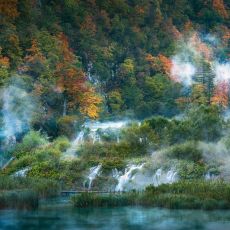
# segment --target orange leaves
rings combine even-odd
[[[18,13],[17,8],[18,0],[0,0],[0,15],[2,14],[7,17],[14,19],[20,14]]]
[[[166,74],[170,75],[171,70],[172,66],[172,61],[168,58],[165,56],[161,54],[159,54],[158,57],[163,66],[163,69]]]
[[[151,54],[147,54],[145,58],[145,60],[149,63],[151,67],[166,74],[171,78],[172,78],[171,75],[172,62],[171,59],[168,58],[162,54],[160,54],[156,57],[152,56]],[[173,80],[175,80],[174,78]]]
[[[57,84],[56,91],[62,93],[68,100],[68,107],[73,108],[80,105],[80,112],[92,118],[97,118],[100,110],[98,106],[101,102],[101,98],[96,95],[94,91],[91,87],[87,85],[86,77],[83,71],[79,67],[78,69],[76,65],[78,61],[77,58],[71,49],[70,49],[67,37],[62,33],[58,35],[59,49],[61,56],[59,61],[56,66],[55,74],[57,78]]]
[[[72,63],[74,62],[76,58],[72,50],[70,49],[67,37],[63,34],[65,33],[60,33],[57,37],[57,38],[59,42],[59,48],[64,62],[68,62]]]
[[[218,83],[214,91],[213,97],[211,99],[211,103],[216,105],[220,105],[226,108],[228,105],[228,100],[229,84],[227,82],[223,81],[219,83]]]
[[[1,54],[1,50],[2,50],[0,46],[0,67],[7,68],[9,68],[10,64],[9,58],[7,57],[3,57]]]
[[[218,14],[222,16],[222,17],[227,19],[229,16],[227,10],[225,9],[224,2],[223,0],[213,0],[213,7],[218,13]]]
[[[147,54],[145,58],[145,59],[151,66],[152,67],[157,69],[158,67],[159,69],[159,64],[161,65],[163,72],[169,75],[170,75],[172,65],[172,61],[168,58],[165,56],[161,54],[160,54],[156,57],[152,56],[151,54]]]
[[[146,10],[143,6],[139,6],[139,5],[135,7],[135,10],[138,15],[144,15],[145,14],[145,10]]]
[[[196,50],[198,52],[207,60],[210,60],[212,57],[212,52],[210,48],[204,43],[200,40],[198,33],[195,32],[190,39],[191,44]]]
[[[147,54],[145,58],[146,61],[153,65],[155,61],[156,58],[150,54]]]
[[[9,63],[9,58],[7,57],[0,57],[0,66],[4,67],[9,68],[10,62]]]
[[[29,53],[30,54],[26,56],[25,59],[26,62],[32,63],[34,64],[38,62],[43,63],[45,60],[45,58],[41,52],[40,47],[39,49],[38,44],[36,40],[34,39],[32,40],[32,44],[31,48],[27,49],[27,50]]]
[[[81,113],[82,113],[88,116],[93,119],[98,118],[100,110],[99,105],[101,104],[102,100],[99,96],[97,96],[93,90],[89,90],[89,91],[84,93],[81,101],[80,102],[80,109]]]

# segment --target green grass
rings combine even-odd
[[[34,209],[38,208],[39,200],[39,194],[33,191],[29,190],[25,190],[23,191],[10,191],[0,192],[0,209],[18,209],[22,210],[26,209],[26,210],[30,209]]]
[[[75,207],[83,208],[86,207],[111,207],[124,206],[133,205],[136,197],[136,193],[134,192],[132,193],[116,194],[103,195],[91,193],[90,192],[88,193],[84,193],[72,197],[72,201]]]
[[[58,182],[52,180],[46,179],[27,178],[17,177],[17,178],[6,176],[0,176],[0,192],[6,192],[18,190],[28,190],[28,189],[34,192],[39,195],[38,196],[39,198],[43,198],[54,197],[58,195],[60,191],[60,186]]]
[[[145,191],[141,192],[135,192],[135,191],[124,193],[114,194],[112,193],[108,195],[88,193],[77,195],[72,198],[73,203],[75,207],[112,207],[119,206],[136,205],[140,205],[154,207],[160,207],[174,209],[204,209],[208,210],[217,209],[230,209],[230,184],[227,184],[221,181],[214,182],[198,181],[182,181],[172,184],[166,184],[155,187],[151,186],[147,187]]]

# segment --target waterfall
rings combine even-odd
[[[176,181],[177,179],[177,172],[175,170],[171,169],[170,170],[165,172],[164,172],[161,168],[157,170],[153,177],[153,185],[155,186],[159,186],[161,184],[168,184],[168,183],[170,184]]]
[[[115,191],[123,191],[125,190],[125,186],[130,180],[134,179],[135,176],[132,174],[137,170],[141,170],[143,168],[144,164],[140,164],[142,165],[133,165],[127,166],[129,167],[125,169],[125,173],[119,177],[118,178],[118,183],[115,189]]]
[[[66,151],[64,154],[63,159],[68,160],[68,159],[72,159],[76,156],[76,152],[80,144],[83,143],[84,139],[84,131],[80,131],[76,138],[75,139],[71,144],[71,145]]]
[[[100,164],[96,166],[90,168],[89,173],[88,177],[87,175],[87,179],[84,183],[84,187],[86,187],[86,183],[88,182],[88,190],[91,190],[92,184],[96,177],[100,174],[100,169],[101,171],[102,164]]]
[[[160,168],[158,169],[153,173],[150,172],[152,171],[145,168],[144,170],[144,167],[145,163],[139,165],[135,165],[133,164],[128,166],[125,170],[124,174],[122,174],[116,169],[112,170],[112,177],[118,180],[118,182],[115,188],[115,191],[119,192],[120,191],[128,191],[134,189],[139,190],[143,190],[147,186],[151,185],[158,186],[161,184],[166,184],[175,182],[178,178],[177,176],[177,172],[173,169],[166,171]]]
[[[18,171],[13,174],[14,177],[26,177],[28,172],[31,168],[29,167],[27,167]]]
[[[66,160],[71,160],[77,156],[76,153],[78,149],[80,144],[84,143],[84,139],[86,138],[92,141],[93,144],[98,143],[102,143],[103,140],[102,135],[106,134],[107,135],[114,135],[115,133],[115,140],[118,144],[120,141],[120,136],[119,138],[120,133],[119,133],[121,128],[125,127],[128,123],[128,121],[102,122],[97,122],[99,121],[95,122],[87,122],[81,127],[83,127],[81,131],[80,131],[75,139],[71,144],[70,148],[64,153],[62,158]]]

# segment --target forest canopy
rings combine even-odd
[[[229,77],[218,76],[229,68],[229,35],[229,2],[221,0],[146,0],[142,1],[134,0],[48,0],[0,0],[0,86],[3,91],[12,84],[12,77],[20,80],[23,84],[23,89],[32,97],[36,98],[36,110],[33,115],[33,125],[35,129],[42,129],[51,136],[56,136],[63,125],[70,124],[79,119],[118,116],[130,116],[141,120],[156,114],[171,117],[183,112],[186,108],[196,105],[217,105],[224,109],[229,107]]]

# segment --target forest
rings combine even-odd
[[[230,209],[230,47],[230,1],[225,0],[0,0],[0,209],[38,209],[41,200],[59,196],[64,191],[77,191],[82,194],[71,196],[71,203],[75,208],[136,206],[161,207],[175,209]],[[109,195],[95,194],[91,191],[113,192]]]

